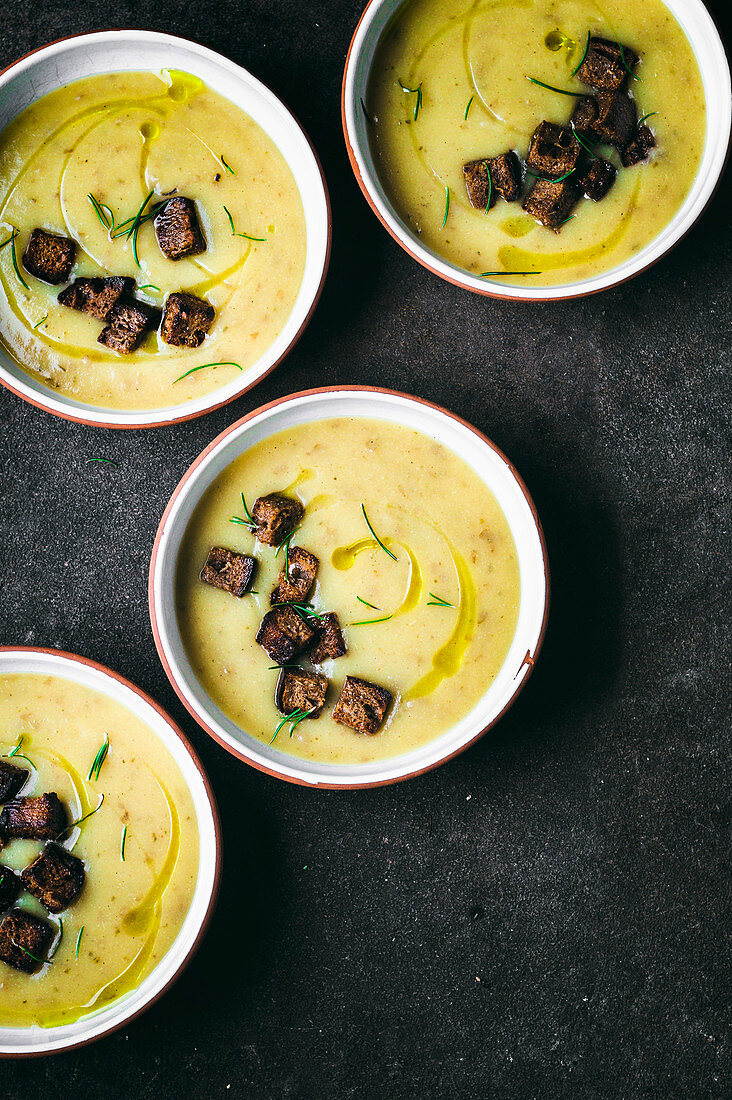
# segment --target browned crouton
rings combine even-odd
[[[29,770],[19,767],[6,760],[0,760],[0,804],[15,797],[23,787],[29,775]]]
[[[43,920],[24,910],[14,908],[7,915],[0,925],[0,960],[8,965],[26,973],[34,973],[46,960],[46,953],[53,937],[53,929]]]
[[[154,228],[159,247],[165,256],[170,260],[176,261],[187,256],[198,254],[206,250],[206,243],[202,233],[196,211],[195,202],[182,196],[174,196],[168,200],[154,219]]]
[[[52,842],[47,844],[37,859],[22,871],[21,878],[25,889],[40,901],[46,909],[55,914],[62,912],[70,906],[80,894],[85,882],[85,869],[83,861],[58,844]]]
[[[557,181],[537,179],[523,204],[523,209],[548,228],[558,231],[570,214],[579,197],[579,193],[575,184],[569,179]]]
[[[577,177],[577,186],[587,197],[597,202],[606,196],[616,179],[616,169],[610,162],[598,157],[591,161],[587,168]]]
[[[609,90],[618,90],[639,62],[639,57],[630,47],[598,37],[591,37],[584,60],[577,73],[578,78],[584,83],[595,88]]]
[[[340,696],[332,712],[333,719],[337,722],[348,726],[358,732],[371,735],[375,734],[382,724],[392,700],[392,695],[387,689],[357,677],[346,676]]]
[[[537,175],[548,178],[555,178],[566,175],[574,170],[582,152],[582,148],[572,130],[543,120],[537,127],[532,136],[526,162],[529,169]]]
[[[647,160],[652,150],[656,145],[656,140],[652,130],[647,126],[643,125],[638,127],[633,137],[620,151],[622,164],[626,167],[634,166]]]
[[[260,541],[269,545],[279,545],[294,529],[301,519],[304,513],[303,505],[298,501],[279,494],[270,494],[256,500],[252,509],[252,515],[257,525],[256,536]]]
[[[484,158],[467,163],[462,167],[469,200],[473,207],[484,210],[492,208],[499,197],[509,202],[514,201],[519,197],[521,184],[521,167],[516,155],[512,150],[492,158]]]
[[[314,636],[314,631],[306,621],[289,605],[282,605],[271,610],[264,616],[256,636],[256,641],[266,651],[273,662],[279,665],[288,663],[310,644]]]
[[[191,294],[180,292],[169,294],[165,304],[161,329],[162,340],[172,346],[199,347],[212,326],[215,314],[214,308],[206,301]]]
[[[62,832],[67,824],[67,815],[65,807],[56,794],[52,792],[37,796],[20,797],[6,802],[0,815],[0,830],[6,837],[40,840],[52,840]]]
[[[71,309],[87,313],[100,320],[106,321],[112,309],[124,295],[131,295],[135,287],[135,279],[119,276],[110,277],[78,278],[58,295],[59,303]]]
[[[49,233],[37,227],[30,235],[23,258],[23,266],[33,276],[55,286],[68,280],[75,260],[76,242],[68,238]]]
[[[119,302],[111,309],[108,319],[109,323],[102,331],[98,338],[98,342],[122,354],[130,354],[139,344],[147,332],[157,327],[160,321],[160,311],[149,305],[138,300],[124,300]]]
[[[320,560],[314,555],[301,547],[291,546],[286,555],[286,559],[278,578],[278,584],[271,592],[271,601],[273,605],[282,603],[305,602],[314,584]]]
[[[598,107],[598,116],[593,126],[593,133],[603,142],[621,147],[627,144],[636,126],[636,104],[627,94],[620,92],[600,92],[597,97]]]
[[[296,668],[283,668],[279,674],[275,691],[275,704],[281,713],[289,715],[298,710],[309,712],[307,718],[317,718],[321,712],[325,701],[328,684],[326,676]]]
[[[228,592],[239,599],[246,593],[252,582],[257,563],[255,558],[222,547],[214,546],[210,551],[200,574],[200,578],[203,582]]]
[[[347,650],[346,644],[338,616],[335,612],[330,612],[321,616],[318,620],[313,620],[318,636],[317,643],[310,653],[310,659],[315,664],[321,664],[326,661],[336,659],[345,654]]]
[[[598,115],[598,105],[596,97],[592,96],[583,96],[577,100],[572,114],[570,119],[570,123],[573,128],[583,134],[591,135],[593,132],[593,127]]]
[[[0,913],[6,910],[13,904],[21,890],[21,881],[12,869],[0,864]]]

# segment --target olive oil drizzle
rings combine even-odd
[[[135,937],[147,934],[156,920],[156,911],[169,884],[175,869],[180,852],[181,837],[179,815],[173,799],[160,779],[155,778],[163,794],[167,804],[170,822],[170,838],[166,856],[160,869],[155,876],[148,892],[141,902],[122,918],[122,928],[128,934]]]

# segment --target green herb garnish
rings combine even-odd
[[[622,44],[619,41],[617,44],[619,48],[622,63],[624,67],[631,77],[635,80],[641,82],[641,78],[635,74],[633,70],[629,66],[626,59],[624,49]]]
[[[120,857],[121,861],[125,861],[125,853],[127,834],[129,825],[125,824],[122,830],[120,846]]]
[[[543,273],[540,271],[487,271],[479,275],[480,278],[494,277],[506,275],[513,276],[524,276],[539,275]]]
[[[658,112],[654,111],[648,113],[641,117],[637,124],[637,129],[641,126],[645,120],[652,116],[657,115]]]
[[[232,215],[226,206],[222,206],[227,216],[231,229],[232,235],[245,238],[252,241],[259,242],[266,242],[266,238],[256,237],[246,233],[240,232],[236,232]]]
[[[218,157],[224,169],[233,175],[236,175],[235,171],[229,165],[224,158],[223,154]]]
[[[295,729],[297,725],[317,708],[313,707],[308,710],[296,709],[289,714],[284,716],[278,723],[273,736],[269,744],[272,744],[283,727],[289,722],[290,724],[290,738],[292,738]]]
[[[464,115],[464,119],[467,120],[471,105],[474,100],[475,96],[473,94],[469,100],[465,109]]]
[[[367,515],[364,504],[362,502],[361,508],[367,527],[378,544],[393,560],[397,561],[398,559],[396,555],[390,550],[387,547],[378,536],[372,526]]]
[[[33,762],[24,754],[20,752],[24,739],[24,735],[19,735],[18,741],[10,753],[6,754],[6,758],[18,758],[23,759],[29,763],[34,770],[37,770]]]
[[[574,219],[578,215],[574,214],[568,217],[561,222],[560,225],[561,226],[565,224],[569,221]]]
[[[244,519],[236,516],[230,517],[230,522],[246,526],[252,531],[256,530],[258,526],[251,513],[247,505],[243,492],[239,495],[241,495],[242,504],[246,518]]]
[[[50,957],[46,959],[39,958],[23,946],[18,944],[13,941],[13,946],[20,949],[24,954],[39,964],[43,964],[50,963],[51,960]]]
[[[99,202],[93,194],[89,193],[87,197],[97,217],[105,230],[109,233],[115,228],[115,220],[113,212],[108,205]]]
[[[173,384],[179,382],[195,372],[212,367],[214,367],[226,365],[235,367],[241,371],[244,369],[238,364],[234,362],[215,362],[213,363],[207,363],[189,370],[175,380]]]
[[[390,620],[393,616],[393,613],[382,617],[369,620],[363,620],[354,622],[350,624],[351,626],[362,625],[369,625],[379,623]]]
[[[528,76],[525,78],[536,85],[560,94],[578,98],[584,97],[586,93],[582,92],[575,92],[557,88],[532,77]]]
[[[147,290],[151,289],[160,292],[160,288],[153,284],[145,284],[138,286],[138,290]]]
[[[484,164],[488,178],[488,196],[486,208],[486,213],[490,212],[492,197],[492,175],[488,161],[486,160]]]
[[[577,130],[573,125],[572,127],[573,135],[579,143],[594,159],[598,159],[598,156],[589,145],[582,139]]]
[[[568,172],[561,176],[556,178],[545,177],[540,174],[527,169],[526,171],[527,175],[530,175],[537,179],[547,182],[551,182],[553,183],[560,182],[567,178],[575,172],[574,168]]]
[[[96,813],[101,808],[105,797],[103,793],[96,808],[73,822],[60,832],[54,839],[56,842],[62,836],[67,833],[72,829],[78,826]]]
[[[275,557],[276,559],[284,546],[285,554],[285,566],[284,571],[286,579],[289,575],[289,555],[291,540],[296,532],[296,528],[286,536],[277,547],[275,551]]]
[[[408,88],[398,78],[397,82],[405,94],[416,94],[416,99],[414,109],[413,118],[416,123],[418,115],[423,103],[422,86],[422,82],[415,88]]]
[[[86,926],[82,926],[78,934],[76,942],[75,955],[78,960],[80,946],[85,927]]]
[[[141,267],[137,249],[137,243],[140,224],[140,220],[148,203],[155,191],[150,191],[141,206],[134,220],[130,233],[132,240],[132,250],[136,265]]]
[[[112,465],[116,468],[118,467],[118,463],[114,462],[114,461],[107,458],[97,457],[91,457],[86,461]]]
[[[450,190],[449,186],[445,186],[445,204],[444,215],[442,224],[441,228],[444,229],[447,221],[450,205]]]
[[[571,76],[575,76],[583,64],[588,52],[590,41],[591,36],[591,32],[588,30],[586,42],[584,51],[580,60],[576,68],[572,71]]]
[[[431,592],[428,592],[431,599],[427,601],[427,606],[433,605],[452,608],[456,606]]]
[[[20,282],[26,289],[30,290],[29,286],[22,275],[18,264],[15,247],[15,239],[19,234],[17,229],[13,228],[11,235],[0,247],[3,247],[8,244],[10,245],[10,250],[13,267],[16,275]]]
[[[355,596],[357,600],[366,606],[374,610],[382,610],[375,605],[363,599],[359,596]]]
[[[47,314],[39,320],[34,326],[33,324],[33,329],[36,329],[47,320],[49,315]]]
[[[105,740],[98,750],[92,764],[87,777],[87,781],[98,780],[101,768],[108,754],[110,742],[108,734],[105,733]]]
[[[280,601],[273,603],[272,607],[289,606],[304,616],[319,619],[325,618],[325,613],[316,613],[310,604],[302,604],[289,601]]]
[[[49,954],[48,959],[49,962],[54,958],[57,952],[63,938],[63,922],[60,917],[58,921],[59,934],[58,938],[55,944],[51,953]]]

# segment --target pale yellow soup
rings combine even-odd
[[[516,630],[521,580],[513,537],[497,500],[477,475],[449,449],[422,433],[376,419],[323,419],[279,433],[252,447],[228,467],[204,494],[188,525],[179,553],[177,572],[177,617],[184,645],[200,682],[216,704],[244,731],[266,744],[271,742],[281,716],[273,700],[278,671],[255,637],[284,558],[230,518],[243,516],[241,492],[250,508],[257,496],[279,491],[299,498],[306,510],[291,543],[313,552],[321,561],[311,601],[316,612],[337,611],[349,651],[318,668],[330,679],[326,704],[320,716],[280,730],[273,744],[284,753],[328,764],[357,764],[405,753],[443,734],[474,707],[502,667]],[[395,701],[381,730],[371,737],[334,722],[330,713],[347,673],[377,683],[392,692]],[[200,571],[213,544],[254,555],[259,562],[252,593],[239,599],[199,581]],[[377,536],[396,554],[396,562],[382,549],[365,524],[362,503]]]
[[[137,986],[165,955],[180,930],[190,906],[198,872],[199,850],[198,830],[192,798],[178,766],[150,729],[124,706],[87,687],[56,677],[20,674],[0,676],[0,752],[7,757],[23,738],[19,751],[32,761],[34,768],[19,754],[10,761],[31,771],[22,796],[54,791],[66,805],[70,823],[101,807],[86,820],[65,835],[64,842],[86,865],[86,882],[78,899],[58,917],[50,915],[30,894],[23,892],[16,904],[42,917],[58,931],[50,950],[53,958],[34,975],[23,974],[0,961],[0,1026],[56,1025],[70,1022],[110,1004]],[[0,863],[19,871],[43,849],[41,843],[10,839],[0,851]],[[92,763],[108,736],[110,746],[97,778],[87,779]]]
[[[254,363],[265,353],[287,323],[302,282],[306,248],[304,213],[296,184],[284,157],[264,131],[240,109],[189,74],[165,71],[110,73],[74,82],[32,103],[0,136],[0,242],[18,229],[14,247],[26,290],[14,270],[10,245],[0,249],[0,341],[11,356],[31,375],[65,396],[89,404],[131,411],[170,406],[204,396],[237,378],[246,379]],[[214,323],[201,346],[194,349],[169,346],[153,331],[131,355],[118,354],[96,342],[104,323],[56,302],[60,286],[52,287],[26,273],[21,264],[29,233],[35,226],[77,240],[77,261],[72,276],[123,275],[136,278],[139,298],[161,308],[169,292],[185,291],[207,300],[216,310]],[[149,192],[153,191],[147,210],[173,189],[194,201],[208,248],[198,255],[171,262],[161,253],[151,219],[139,228],[136,264],[131,239],[111,236],[95,212],[89,194],[112,210],[116,227],[137,213]],[[237,363],[206,368],[177,381],[185,373],[206,363]]]
[[[509,280],[528,286],[575,282],[615,267],[649,244],[668,225],[688,194],[701,162],[706,130],[706,107],[701,76],[691,47],[677,21],[659,0],[484,0],[412,0],[402,7],[385,33],[374,60],[366,106],[373,152],[383,183],[404,220],[426,246],[472,274],[519,271],[538,273]],[[536,86],[526,79],[528,75],[560,89],[592,93],[571,75],[582,59],[588,32],[629,45],[641,58],[636,79],[627,81],[639,115],[656,112],[649,120],[658,144],[649,162],[622,169],[617,153],[601,146],[601,154],[619,166],[616,182],[603,201],[581,199],[558,234],[538,223],[516,202],[499,201],[487,212],[470,207],[461,170],[464,163],[514,150],[525,160],[531,135],[542,120],[567,125],[577,99]],[[414,90],[421,84],[422,102],[415,122],[416,94],[404,92],[399,83]],[[522,197],[526,195],[531,179],[525,181]]]

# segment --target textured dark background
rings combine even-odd
[[[50,1059],[0,1064],[3,1097],[154,1096],[340,1098],[692,1098],[730,1095],[725,1045],[725,802],[730,648],[724,627],[729,499],[725,412],[728,395],[730,256],[728,209],[719,193],[700,224],[672,255],[632,283],[585,301],[533,306],[484,301],[443,283],[413,263],[375,222],[350,173],[339,128],[339,88],[345,53],[362,6],[357,0],[133,3],[0,1],[0,66],[55,37],[114,25],[151,27],[193,37],[248,67],[281,94],[306,126],[323,160],[334,207],[334,252],[323,297],[306,334],[289,359],[249,396],[190,425],[121,434],[66,423],[0,390],[0,641],[61,647],[105,662],[152,693],[182,725],[200,752],[219,799],[225,835],[225,869],[219,906],[204,947],[176,986],[143,1018],[95,1046]],[[508,453],[527,481],[545,525],[553,574],[553,607],[544,652],[529,686],[495,731],[463,756],[428,776],[376,791],[332,793],[298,789],[238,764],[200,731],[179,704],[156,657],[145,603],[148,560],[159,516],[180,475],[214,435],[257,404],[308,386],[340,383],[380,384],[420,394],[470,418]],[[88,460],[114,458],[118,469]]]

